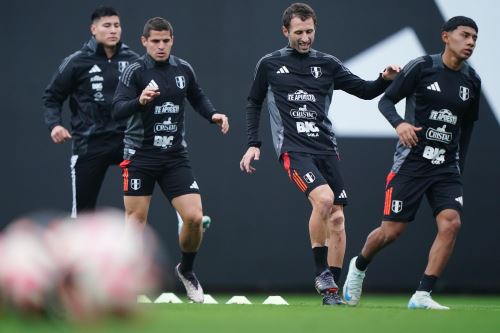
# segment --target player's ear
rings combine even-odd
[[[95,33],[97,28],[95,24],[93,22],[90,27],[90,29],[92,36],[95,36]]]
[[[287,39],[289,37],[289,33],[288,29],[284,26],[282,26],[282,32]]]
[[[449,37],[449,36],[447,31],[443,31],[442,33],[441,31],[441,36],[442,40],[446,45]]]
[[[145,36],[141,36],[141,42],[144,47],[146,47],[147,39]]]

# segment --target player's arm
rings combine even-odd
[[[383,116],[388,120],[391,125],[395,128],[401,142],[405,147],[410,148],[416,145],[418,141],[417,132],[421,130],[421,127],[417,127],[401,118],[397,112],[395,106],[398,102],[414,93],[420,73],[421,68],[420,64],[423,62],[423,58],[417,58],[405,66],[401,72],[387,89],[385,93],[379,102],[378,107]]]
[[[241,161],[240,162],[240,169],[245,172],[252,173],[257,170],[251,165],[253,160],[259,160],[260,156],[260,149],[261,143],[258,136],[259,124],[262,104],[266,96],[268,85],[265,61],[261,60],[257,65],[254,80],[251,87],[250,93],[247,100],[246,110],[247,142],[248,148]]]
[[[134,63],[125,69],[121,76],[114,95],[113,102],[112,116],[114,120],[119,120],[128,118],[137,112],[141,112],[145,110],[145,106],[151,102],[160,93],[155,90],[147,87],[145,88],[139,86],[140,65],[138,63]]]
[[[51,137],[54,143],[62,143],[72,138],[68,130],[62,126],[62,108],[65,101],[68,97],[73,89],[75,80],[73,76],[74,57],[70,56],[64,60],[54,75],[46,88],[43,96],[44,116],[44,120],[50,132]]]
[[[479,120],[478,119],[479,108],[480,94],[480,81],[478,90],[477,88],[476,96],[471,109],[465,116],[462,122],[461,129],[459,144],[459,165],[461,174],[463,174],[465,167],[465,161],[475,121]]]
[[[352,73],[349,69],[345,67],[341,61],[335,58],[332,58],[332,63],[334,75],[334,89],[338,90],[342,90],[350,94],[358,97],[362,99],[369,100],[374,98],[381,94],[385,90],[400,71],[400,67],[396,65],[388,65],[376,80],[370,81],[364,80]]]

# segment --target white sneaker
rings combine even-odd
[[[178,278],[182,283],[186,289],[187,297],[191,300],[196,303],[204,303],[204,293],[200,283],[193,272],[188,272],[183,275],[179,270],[180,262],[175,268],[175,273]]]
[[[449,310],[450,308],[439,304],[431,298],[430,292],[424,291],[416,291],[412,296],[408,304],[408,309],[421,309],[444,310]]]
[[[365,271],[358,270],[355,264],[357,257],[351,259],[349,266],[349,270],[343,288],[343,295],[344,299],[348,305],[354,306],[359,303],[362,291],[362,284],[365,277]]]

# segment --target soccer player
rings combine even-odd
[[[382,224],[369,234],[360,254],[350,261],[349,270],[343,290],[345,299],[349,305],[356,305],[360,300],[363,279],[368,265],[379,251],[397,239],[414,218],[424,193],[432,209],[437,225],[437,234],[430,251],[427,266],[419,285],[408,304],[409,309],[418,308],[444,310],[450,309],[433,300],[430,294],[438,278],[442,273],[452,252],[461,223],[460,213],[462,209],[463,199],[461,176],[464,170],[465,158],[474,123],[478,118],[481,80],[466,60],[473,54],[478,33],[478,27],[472,19],[461,16],[450,18],[442,27],[441,38],[445,45],[443,53],[420,57],[408,63],[400,74],[386,91],[379,103],[379,109],[395,129],[399,137],[392,168],[387,178]],[[406,97],[406,111],[404,120],[396,113],[395,104]]]
[[[141,39],[147,53],[127,68],[121,77],[115,95],[113,105],[113,117],[117,119],[127,119],[128,123],[124,139],[125,145],[124,160],[121,164],[123,171],[123,186],[127,225],[131,228],[145,225],[155,183],[158,183],[164,194],[182,218],[183,222],[179,236],[182,259],[174,270],[186,289],[188,297],[194,302],[202,303],[204,299],[203,290],[193,270],[194,260],[202,240],[202,204],[198,185],[192,172],[184,138],[184,102],[186,98],[197,112],[209,121],[219,125],[223,134],[227,133],[229,129],[228,118],[223,114],[218,113],[198,84],[194,71],[189,63],[171,54],[171,49],[174,41],[173,28],[167,20],[156,16],[146,22]]]
[[[247,173],[252,173],[256,170],[251,164],[253,160],[259,160],[261,143],[258,138],[258,130],[261,107],[266,96],[270,116],[274,147],[279,159],[290,179],[308,198],[312,206],[312,211],[309,222],[309,230],[312,249],[316,270],[315,287],[323,297],[323,305],[344,304],[337,292],[345,250],[346,237],[345,233],[343,208],[347,203],[347,194],[339,168],[339,158],[335,136],[328,115],[333,89],[339,89],[363,99],[372,99],[382,93],[399,71],[399,67],[391,65],[374,81],[366,81],[353,74],[334,56],[312,49],[317,22],[314,10],[306,4],[294,3],[284,11],[282,32],[288,40],[287,46],[265,56],[257,63],[254,80],[250,92],[246,109],[247,121],[248,148],[240,163],[241,170]]]
[[[72,139],[71,175],[72,183],[72,218],[83,211],[91,211],[95,209],[98,194],[109,165],[117,165],[121,162],[123,153],[123,134],[126,123],[113,120],[111,114],[113,96],[121,73],[129,64],[137,59],[138,55],[121,42],[122,29],[118,12],[113,7],[99,7],[92,13],[90,30],[93,36],[82,48],[64,59],[46,89],[43,98],[45,122],[49,129],[52,141],[58,145]],[[62,125],[62,107],[68,96],[71,113],[71,132]]]

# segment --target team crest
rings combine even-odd
[[[460,86],[459,91],[459,97],[464,101],[468,100],[470,96],[470,92],[469,88],[462,86]]]
[[[391,208],[394,213],[398,213],[401,212],[403,206],[403,202],[399,200],[394,200],[393,199]]]
[[[312,66],[311,68],[310,66],[311,73],[315,78],[319,78],[322,74],[322,72],[321,67],[316,66]]]
[[[304,180],[308,183],[313,183],[315,180],[315,174],[314,176],[313,172],[309,172],[303,176]]]
[[[131,182],[130,187],[134,190],[136,191],[140,189],[141,185],[141,179],[131,179]]]
[[[129,62],[127,61],[118,61],[118,70],[121,74],[129,64]]]
[[[175,77],[176,85],[181,89],[183,89],[185,87],[186,83],[184,76],[177,76]]]

